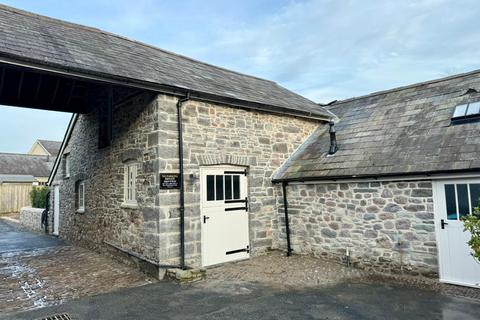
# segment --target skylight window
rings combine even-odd
[[[452,123],[461,123],[468,122],[473,120],[477,121],[480,120],[480,101],[476,101],[478,102],[473,102],[456,106],[452,118]]]

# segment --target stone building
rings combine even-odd
[[[385,272],[402,272],[437,277],[442,281],[474,286],[480,283],[479,268],[469,254],[459,215],[470,214],[480,195],[479,166],[479,71],[323,105],[316,104],[269,81],[223,69],[102,31],[0,6],[0,22],[4,28],[0,57],[14,61],[16,68],[0,65],[12,82],[21,67],[30,83],[39,82],[36,69],[49,74],[46,87],[61,88],[62,96],[55,89],[46,107],[40,98],[34,101],[39,107],[74,112],[51,175],[53,232],[62,237],[94,249],[133,257],[139,263],[159,271],[169,267],[200,267],[248,258],[272,248],[324,256],[360,267]],[[19,105],[25,102],[5,91],[0,100]]]
[[[480,164],[480,93],[480,72],[476,71],[332,103],[327,108],[339,118],[334,128],[338,150],[333,154],[329,154],[331,142],[327,127],[321,125],[275,175],[273,182],[288,184],[287,191],[291,246],[295,252],[312,253],[349,262],[359,267],[384,272],[419,274],[440,278],[441,281],[476,287],[480,282],[480,266],[471,255],[467,243],[469,236],[463,229],[460,217],[471,213],[480,204],[480,180],[478,176]],[[280,225],[276,246],[286,248],[285,230]],[[281,197],[282,191],[277,187],[279,213],[283,211]]]

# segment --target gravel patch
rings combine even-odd
[[[334,261],[308,255],[294,255],[287,257],[284,252],[272,251],[267,254],[242,261],[226,264],[216,267],[207,268],[207,280],[214,283],[225,282],[251,282],[288,289],[297,289],[332,286],[344,283],[387,284],[416,288],[435,292],[445,295],[471,298],[480,300],[480,289],[439,283],[438,279],[428,278],[421,276],[412,276],[401,274],[380,274],[349,267]]]

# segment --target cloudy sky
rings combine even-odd
[[[273,80],[290,89],[318,102],[327,102],[476,69],[480,69],[480,7],[476,0],[342,0],[307,0],[303,1],[281,0],[244,0],[240,1],[200,0],[175,1],[145,0],[128,1],[124,0],[85,0],[79,1],[25,0],[21,1],[1,1],[8,5],[61,19],[96,27],[132,38],[204,61],[238,71]],[[70,115],[0,106],[0,152],[26,152],[36,138],[61,140]]]

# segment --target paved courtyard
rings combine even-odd
[[[152,282],[143,273],[103,256],[85,249],[68,245],[55,237],[23,231],[18,229],[15,225],[0,219],[0,314],[10,312],[54,305],[72,299],[113,291],[122,288],[142,285]]]

